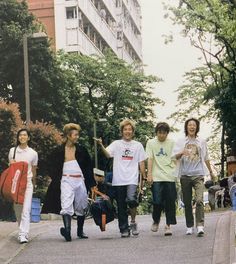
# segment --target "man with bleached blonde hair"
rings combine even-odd
[[[128,119],[124,119],[120,124],[120,130],[122,137],[120,140],[116,140],[111,143],[107,148],[104,147],[101,139],[95,139],[101,147],[103,152],[107,158],[113,158],[113,173],[112,186],[114,186],[115,194],[116,199],[118,208],[118,219],[120,232],[122,237],[130,237],[130,229],[133,235],[138,235],[137,224],[135,221],[136,212],[138,204],[137,193],[137,188],[139,180],[139,168],[143,179],[146,178],[145,169],[145,161],[147,157],[143,147],[141,143],[137,141],[133,140],[135,128],[135,125],[133,121]],[[131,222],[129,227],[128,220],[127,207],[130,207]]]
[[[81,145],[77,143],[79,137],[79,133],[81,129],[78,124],[70,123],[65,125],[63,129],[64,143],[60,146],[52,153],[49,164],[50,164],[50,174],[52,181],[48,189],[44,206],[42,210],[43,213],[59,213],[62,215],[64,226],[60,230],[61,235],[65,238],[66,241],[71,241],[71,216],[75,214],[77,215],[77,236],[81,239],[88,238],[83,229],[85,217],[85,211],[87,207],[87,192],[91,187],[91,191],[96,185],[96,183],[93,174],[91,159],[86,149]]]

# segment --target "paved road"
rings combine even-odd
[[[173,237],[164,237],[164,222],[161,223],[161,227],[159,233],[152,233],[150,230],[151,220],[151,216],[139,216],[138,219],[140,233],[139,237],[121,238],[117,227],[117,220],[107,225],[107,231],[103,232],[94,224],[92,219],[85,222],[85,231],[89,236],[89,240],[82,240],[76,239],[76,222],[73,221],[73,242],[64,242],[63,238],[59,235],[59,229],[61,225],[61,221],[46,221],[39,224],[32,224],[31,233],[33,237],[29,244],[22,245],[16,250],[17,244],[14,234],[10,239],[11,247],[16,251],[12,260],[4,263],[30,264],[43,263],[54,264],[67,263],[92,264],[96,263],[111,264],[133,263],[138,264],[204,264],[211,264],[215,250],[216,228],[217,224],[224,213],[224,212],[206,214],[206,224],[205,229],[206,233],[204,237],[200,238],[195,235],[189,236],[185,236],[185,222],[183,217],[178,217],[178,224],[173,227]],[[222,264],[228,264],[227,260],[223,260]]]

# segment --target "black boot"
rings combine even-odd
[[[71,216],[67,214],[63,215],[62,216],[64,225],[65,226],[61,228],[60,231],[61,235],[67,240],[65,241],[71,241]]]
[[[87,239],[88,237],[83,231],[84,222],[85,218],[85,216],[77,216],[77,234],[78,238],[83,239]]]

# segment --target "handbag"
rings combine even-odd
[[[22,204],[24,203],[24,199],[26,188],[27,182],[28,166],[27,162],[19,161],[21,162],[17,162],[10,164],[9,168],[3,171],[0,177],[0,194],[6,201],[15,203]],[[13,159],[15,159],[16,147],[14,151]]]

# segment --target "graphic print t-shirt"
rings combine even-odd
[[[156,182],[163,182],[161,181],[174,182],[175,180],[174,171],[175,167],[175,163],[173,159],[171,157],[172,150],[174,146],[174,141],[167,139],[163,142],[161,142],[156,138],[148,140],[146,147],[146,152],[149,158],[153,160],[152,165],[152,171],[153,181]]]
[[[134,140],[128,142],[123,140],[116,140],[109,145],[106,149],[110,155],[113,159],[113,176],[112,185],[115,186],[129,185],[132,184],[138,185],[139,171],[139,162],[144,161],[147,157],[143,147],[141,143]]]
[[[199,142],[196,140],[191,140],[187,141],[185,146],[185,150],[187,150],[188,154],[187,156],[183,156],[181,160],[181,166],[182,170],[181,175],[195,176],[204,175],[204,171],[203,166],[201,160],[201,151]]]

